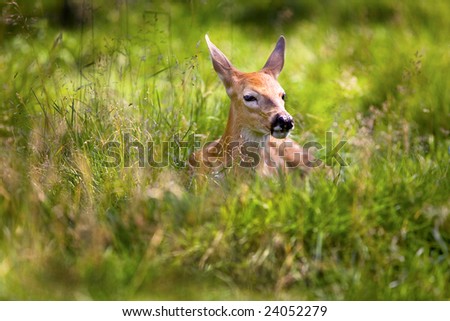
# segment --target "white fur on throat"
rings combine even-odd
[[[259,147],[263,147],[268,140],[270,135],[271,134],[264,134],[260,133],[247,129],[242,129],[241,132],[240,136],[241,140],[241,143],[250,142],[254,142],[258,143]]]

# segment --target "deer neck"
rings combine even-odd
[[[257,144],[262,148],[269,138],[269,135],[265,135],[254,131],[249,128],[248,127],[244,120],[240,119],[233,105],[231,105],[230,108],[228,119],[225,131],[223,135],[220,140],[220,142],[224,147],[228,148],[232,148],[246,143]]]

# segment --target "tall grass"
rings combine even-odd
[[[74,1],[88,12],[77,16],[73,26],[63,28],[55,15],[60,12],[56,1],[38,1],[33,5],[8,3],[3,10],[1,54],[0,177],[0,299],[253,299],[448,300],[450,275],[448,246],[450,238],[449,203],[449,71],[450,65],[447,34],[450,9],[444,1],[431,3],[411,1],[398,4],[388,1],[354,1],[282,2],[281,6],[259,1],[239,4],[229,2],[180,4],[96,1],[92,13],[90,1]],[[331,131],[335,140],[348,141],[340,152],[349,166],[332,165],[334,179],[318,170],[304,179],[295,175],[270,179],[229,177],[220,184],[193,184],[184,169],[184,159],[195,149],[194,135],[203,142],[218,138],[224,129],[228,111],[228,98],[212,69],[203,37],[206,32],[243,71],[257,70],[262,66],[280,33],[284,33],[288,41],[287,62],[279,80],[288,94],[287,108],[297,121],[293,136],[299,143],[314,140],[325,146],[326,132]],[[139,166],[138,147],[130,147],[129,167],[122,153],[127,137],[146,146],[149,141],[156,143],[151,155],[160,160],[164,153],[160,147],[163,141],[187,141],[179,154],[169,147],[169,167],[157,168],[148,165],[149,152],[144,156],[145,166]],[[109,166],[112,156],[104,147],[109,141],[118,143],[119,166]]]

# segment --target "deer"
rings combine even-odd
[[[232,172],[238,175],[244,171],[251,172],[261,176],[272,176],[297,170],[303,177],[309,170],[310,165],[313,160],[308,150],[304,150],[295,142],[288,137],[294,126],[294,119],[285,109],[286,94],[277,79],[283,68],[285,59],[285,36],[280,36],[275,47],[261,70],[254,72],[243,72],[234,67],[228,58],[210,40],[207,34],[205,39],[208,47],[213,67],[223,84],[230,101],[228,120],[223,135],[218,139],[209,143],[202,148],[192,153],[189,159],[190,172],[196,175],[211,175],[215,178],[223,177],[227,172]]]

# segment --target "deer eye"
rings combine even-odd
[[[257,101],[256,97],[252,95],[244,95],[243,98],[245,101],[249,102],[253,101]]]

